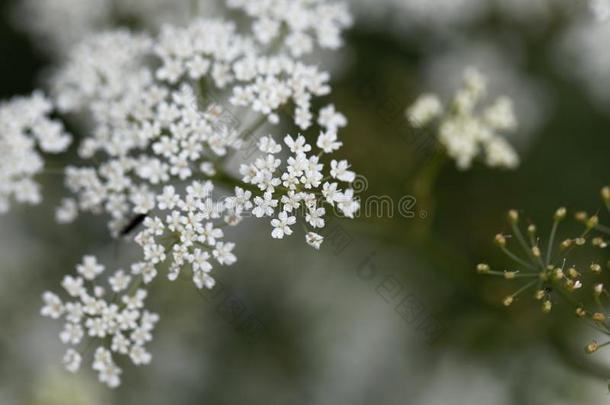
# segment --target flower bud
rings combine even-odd
[[[586,224],[587,228],[591,229],[596,228],[599,223],[599,217],[596,215],[594,215],[587,220]]]
[[[590,265],[590,269],[592,273],[596,274],[600,274],[602,270],[602,268],[599,264],[595,263],[594,263]]]
[[[585,352],[588,354],[591,354],[595,352],[599,349],[599,344],[595,341],[590,342],[585,348]]]
[[[505,279],[510,280],[511,280],[515,278],[517,273],[513,271],[507,271],[503,273],[505,274],[504,275]]]
[[[606,248],[608,245],[606,241],[601,237],[596,237],[592,239],[592,245],[595,247],[602,248]]]
[[[511,305],[514,301],[514,297],[512,296],[508,296],[504,298],[502,302],[503,302],[503,305],[507,307]]]
[[[554,220],[556,221],[560,221],[564,219],[566,217],[567,211],[565,207],[561,207],[555,212],[554,216]]]
[[[588,215],[587,213],[583,211],[580,211],[575,214],[575,219],[578,221],[583,222],[587,221]]]
[[[532,249],[532,252],[533,256],[537,258],[541,256],[541,252],[539,247],[538,246],[534,246]]]
[[[577,317],[583,318],[582,317],[586,316],[587,313],[586,312],[582,307],[578,307],[580,308],[577,308],[575,312],[576,312]]]
[[[604,322],[606,318],[604,314],[599,312],[597,312],[592,315],[592,319],[597,322]]]
[[[535,225],[531,224],[532,225],[529,225],[527,230],[529,234],[533,236],[534,235],[536,234],[537,229]]]
[[[602,188],[601,193],[602,199],[603,199],[605,203],[610,203],[610,187],[607,186]]]
[[[543,302],[542,308],[542,312],[546,314],[546,313],[550,313],[552,309],[552,305],[551,301],[547,300]]]
[[[476,270],[477,268],[477,273],[481,274],[485,274],[489,273],[490,269],[489,265],[482,263],[480,264],[478,264]]]
[[[513,209],[508,212],[508,220],[511,224],[515,224],[518,223],[519,219],[519,215],[518,211]]]
[[[577,280],[567,280],[566,283],[566,289],[571,292],[578,289],[582,288],[582,284],[581,281]]]
[[[506,245],[506,238],[501,234],[497,234],[495,237],[495,242],[498,246],[503,247]]]

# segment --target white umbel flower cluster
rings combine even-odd
[[[44,159],[41,152],[56,154],[65,151],[71,143],[71,139],[60,122],[50,117],[53,107],[51,101],[40,93],[35,93],[29,97],[18,97],[0,104],[0,159],[0,214],[8,211],[11,200],[21,203],[37,204],[42,200],[39,186],[33,178],[44,170]]]
[[[249,217],[262,218],[271,225],[270,237],[280,239],[293,234],[298,218],[303,222],[306,243],[318,250],[323,242],[322,229],[331,210],[352,219],[361,206],[351,185],[357,177],[347,161],[332,156],[343,145],[338,133],[348,122],[331,104],[316,111],[317,98],[330,94],[329,75],[298,58],[317,46],[334,49],[341,44],[340,33],[351,21],[343,5],[320,0],[228,2],[228,6],[252,16],[251,32],[241,32],[236,24],[220,19],[195,19],[185,26],[165,25],[156,36],[117,30],[91,35],[68,53],[66,63],[51,76],[51,93],[62,114],[79,119],[84,135],[77,152],[81,161],[66,167],[66,186],[74,196],[63,200],[55,215],[60,223],[71,222],[82,212],[106,215],[112,235],[125,237],[133,233],[143,256],[126,271],[119,270],[108,281],[114,295],[126,294],[123,303],[105,301],[104,289],[92,285],[93,293],[83,290],[84,283],[95,281],[105,270],[94,257],[86,257],[78,269],[79,277],[66,276],[63,284],[72,297],[80,298],[82,307],[93,305],[77,321],[69,320],[66,342],[78,344],[84,334],[112,342],[95,351],[93,366],[102,381],[112,387],[119,385],[121,371],[112,357],[118,353],[128,355],[136,365],[148,363],[150,356],[142,347],[151,335],[141,333],[145,316],[148,333],[158,318],[140,310],[146,292],[137,287],[151,283],[161,271],[172,281],[187,271],[198,289],[213,288],[216,282],[211,272],[215,266],[230,266],[236,262],[235,244],[225,239],[225,232]],[[69,313],[57,296],[46,293],[43,313],[54,318]],[[257,139],[258,132],[281,122],[300,131],[298,135],[272,134]],[[82,356],[73,349],[66,354],[65,363],[70,370],[77,370]],[[266,40],[261,35],[270,25],[278,24],[278,31]],[[121,317],[136,317],[125,328]],[[246,149],[255,144],[255,151]]]
[[[438,141],[442,146],[451,159],[456,161],[457,167],[462,170],[469,169],[476,158],[481,157],[488,167],[514,169],[519,165],[519,158],[516,152],[500,132],[514,130],[517,126],[517,121],[513,109],[512,99],[504,96],[500,97],[487,107],[483,108],[479,106],[485,96],[487,86],[485,77],[474,68],[468,68],[464,75],[462,88],[458,90],[450,104],[445,109],[438,96],[431,94],[426,94],[420,97],[407,111],[407,117],[412,126],[419,128],[433,126]]]
[[[122,370],[114,360],[114,356],[127,356],[135,366],[150,364],[152,355],[145,349],[145,345],[152,340],[152,333],[159,316],[144,309],[144,301],[147,296],[147,290],[138,288],[142,278],[133,278],[122,270],[116,271],[109,279],[109,284],[106,288],[96,282],[106,268],[93,256],[85,256],[82,263],[77,265],[77,275],[66,275],[61,284],[69,298],[62,300],[58,295],[47,291],[43,295],[44,306],[41,310],[41,315],[54,319],[62,319],[65,323],[59,336],[61,341],[69,347],[63,359],[64,365],[69,372],[76,372],[80,369],[82,358],[96,341],[97,348],[93,356],[92,368],[97,371],[99,380],[112,388],[119,386]]]
[[[163,184],[199,177],[207,178],[216,172],[213,162],[226,157],[230,150],[238,149],[248,129],[238,130],[240,106],[251,109],[267,122],[279,122],[280,107],[295,104],[294,123],[304,130],[312,127],[311,99],[330,93],[329,74],[285,56],[269,56],[248,37],[238,34],[233,24],[215,20],[197,20],[186,28],[165,27],[157,40],[120,31],[95,36],[75,49],[64,69],[59,72],[53,82],[54,94],[63,112],[87,112],[95,126],[93,135],[82,142],[79,152],[82,158],[99,160],[99,156],[108,156],[97,168],[89,167],[69,168],[67,172],[67,186],[78,195],[80,210],[96,212],[105,211],[112,215],[111,228],[116,234],[135,214],[145,214],[155,208],[155,195]],[[215,92],[224,92],[234,107],[234,113],[215,101]],[[337,120],[332,110],[322,110],[318,118],[322,121]],[[153,69],[143,62],[156,55],[162,62]],[[331,121],[325,137],[336,136],[338,126]],[[341,125],[346,120],[338,113]]]
[[[156,196],[155,203],[159,216],[149,217],[144,220],[145,229],[136,236],[136,242],[142,247],[144,254],[144,261],[132,265],[132,273],[142,275],[144,283],[150,283],[157,274],[156,267],[169,261],[169,280],[176,280],[182,269],[187,265],[191,267],[193,280],[198,289],[213,288],[216,280],[211,276],[212,260],[221,265],[231,265],[237,260],[232,251],[235,245],[224,241],[223,227],[238,224],[228,212],[227,205],[224,201],[211,199],[214,186],[211,181],[193,181],[186,188],[186,194],[182,197],[172,185],[165,186],[162,193]]]
[[[295,214],[302,213],[307,227],[312,230],[306,236],[307,242],[317,249],[323,238],[312,231],[324,227],[326,213],[336,208],[343,216],[353,218],[360,207],[359,201],[355,198],[354,191],[350,186],[356,178],[347,161],[331,160],[328,172],[324,173],[324,165],[319,159],[325,154],[329,154],[340,148],[342,143],[337,140],[337,124],[343,125],[346,119],[334,110],[332,105],[325,108],[320,116],[319,123],[324,130],[318,136],[316,144],[319,154],[312,154],[312,147],[301,134],[295,137],[288,135],[282,140],[291,154],[285,162],[277,156],[282,151],[282,146],[269,137],[261,138],[258,147],[265,155],[250,164],[243,164],[240,169],[243,181],[258,188],[252,203],[245,207],[241,204],[241,209],[253,206],[251,213],[258,218],[278,216],[270,221],[273,228],[272,237],[281,239],[292,234],[292,227],[296,222]],[[345,188],[340,188],[343,183]]]

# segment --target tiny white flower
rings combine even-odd
[[[288,134],[284,139],[285,144],[289,147],[290,151],[295,154],[304,153],[311,151],[311,145],[307,144],[305,139],[302,135],[298,135],[296,139],[294,139]]]
[[[352,183],[355,179],[355,173],[349,170],[349,163],[345,160],[340,161],[332,160],[331,163],[331,176],[337,179],[348,183]]]
[[[122,270],[118,270],[113,276],[109,278],[109,282],[114,293],[123,291],[128,288],[131,281],[131,277]]]
[[[62,287],[67,291],[70,296],[74,297],[78,297],[82,295],[85,291],[84,286],[84,282],[83,278],[79,277],[75,278],[69,275],[65,275],[62,283]]]
[[[314,232],[308,232],[306,235],[306,240],[307,244],[314,248],[314,249],[319,250],[322,243],[324,239],[322,236]]]
[[[76,345],[80,343],[84,335],[84,332],[82,328],[79,324],[69,322],[65,324],[63,331],[60,334],[60,340],[65,344],[69,344]]]
[[[150,363],[152,359],[151,354],[146,351],[142,346],[134,345],[129,353],[129,355],[134,365],[146,365]]]
[[[81,356],[75,349],[69,348],[66,352],[63,358],[63,363],[67,371],[72,373],[76,373],[80,369],[81,361]]]
[[[255,197],[254,202],[255,207],[253,208],[252,213],[258,218],[265,216],[271,216],[275,213],[274,208],[278,206],[278,201],[272,198],[271,193],[265,193],[264,198],[259,197]]]
[[[319,111],[318,123],[322,126],[327,129],[327,132],[335,132],[339,129],[347,125],[347,119],[343,114],[339,113],[335,110],[335,106],[331,104]]]
[[[60,206],[56,209],[55,216],[57,222],[61,224],[66,224],[71,223],[77,218],[78,214],[78,207],[76,201],[70,198],[66,198],[62,200],[62,201]]]
[[[87,280],[92,281],[105,270],[104,266],[98,263],[96,257],[92,256],[83,256],[83,262],[77,266],[77,272],[83,276]]]
[[[276,154],[280,152],[282,148],[281,147],[271,136],[265,136],[260,139],[258,143],[258,147],[261,152],[269,154]]]
[[[317,141],[316,146],[321,149],[327,154],[337,150],[342,146],[342,142],[338,142],[336,132],[332,131],[328,131],[326,132],[321,132],[319,136]]]
[[[278,216],[278,218],[271,221],[271,225],[273,226],[272,237],[278,239],[282,239],[285,235],[289,236],[293,232],[290,226],[296,224],[296,217],[292,216],[289,216],[287,212],[283,210]]]
[[[43,299],[45,306],[41,310],[41,315],[47,317],[54,319],[58,319],[64,312],[64,306],[59,297],[51,292],[45,292],[43,295]]]
[[[216,248],[213,251],[213,255],[216,260],[222,265],[231,265],[237,260],[235,256],[232,251],[236,245],[232,243],[228,243],[220,242],[216,244]]]
[[[323,217],[326,212],[323,207],[319,207],[308,210],[306,216],[306,221],[314,228],[324,228],[325,222]]]
[[[407,116],[410,123],[415,127],[422,127],[427,125],[442,114],[443,108],[440,99],[436,96],[432,94],[424,94],[418,98],[416,102],[407,110]]]

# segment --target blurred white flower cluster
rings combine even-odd
[[[292,235],[298,218],[302,220],[305,242],[319,250],[327,215],[331,209],[351,219],[361,207],[351,185],[357,177],[346,160],[331,159],[340,146],[339,131],[348,121],[332,104],[316,110],[317,98],[330,94],[329,74],[299,58],[317,48],[337,49],[342,43],[341,32],[352,23],[344,4],[323,0],[263,0],[249,1],[227,0],[226,6],[234,12],[242,12],[253,22],[244,26],[219,18],[196,18],[184,25],[164,24],[156,35],[118,29],[90,34],[64,54],[64,62],[49,76],[50,95],[60,115],[75,118],[82,132],[77,161],[65,168],[66,185],[74,197],[64,198],[55,215],[59,223],[73,222],[81,212],[107,215],[113,236],[127,236],[143,225],[133,240],[142,248],[142,259],[132,264],[127,272],[119,269],[108,281],[113,294],[107,294],[100,278],[105,268],[92,256],[86,256],[77,277],[66,276],[62,287],[77,301],[64,304],[57,295],[45,292],[43,314],[55,318],[65,315],[67,323],[60,340],[73,346],[66,355],[65,364],[70,371],[77,371],[85,350],[77,351],[85,336],[99,340],[93,363],[101,381],[112,387],[119,386],[121,370],[112,356],[127,354],[135,365],[150,363],[151,355],[143,348],[158,317],[141,309],[147,286],[163,270],[172,281],[187,267],[197,288],[214,288],[213,266],[235,264],[234,244],[225,240],[225,228],[238,226],[245,217],[266,218],[273,239]],[[29,178],[43,167],[34,149],[36,143],[45,151],[62,152],[69,144],[60,124],[45,118],[51,111],[51,103],[37,95],[27,102],[16,100],[0,110],[1,147],[16,157],[8,178],[0,177],[0,190],[15,194],[18,200],[39,200],[37,191]],[[301,133],[257,137],[262,130],[279,122]]]
[[[269,44],[283,35],[283,41],[290,53],[294,56],[299,56],[311,52],[316,44],[321,48],[336,49],[342,44],[341,32],[352,23],[352,18],[348,11],[345,3],[330,3],[324,0],[309,0],[305,2],[290,0],[253,1],[249,0],[228,0],[227,5],[231,8],[241,9],[254,19],[252,26],[252,31],[259,42],[263,44]],[[307,3],[307,7],[303,8],[303,3]]]
[[[578,21],[570,27],[561,38],[555,55],[558,63],[563,69],[566,75],[577,80],[601,109],[607,111],[610,101],[610,55],[607,51],[610,34],[610,22],[588,21]]]
[[[604,21],[610,18],[610,0],[588,0],[588,3],[591,10],[595,17],[599,19],[600,21]]]
[[[19,203],[38,204],[41,200],[41,195],[38,183],[33,178],[44,170],[44,160],[41,152],[56,154],[66,151],[72,139],[66,132],[61,122],[55,120],[50,117],[53,107],[51,101],[40,93],[36,93],[29,97],[17,97],[7,102],[0,104],[0,149],[2,156],[0,163],[0,214],[9,211],[11,199]]]
[[[420,97],[407,111],[407,117],[412,126],[421,128],[433,125],[436,138],[451,159],[456,161],[457,167],[462,170],[469,169],[477,157],[482,157],[486,165],[495,168],[515,169],[519,164],[519,157],[513,148],[499,132],[504,131],[511,131],[517,127],[517,121],[513,109],[512,100],[507,97],[500,97],[484,109],[480,105],[485,96],[487,87],[486,79],[477,69],[469,68],[464,72],[463,85],[456,93],[449,105],[445,108],[437,95],[431,94],[426,94]]]
[[[505,133],[507,140],[519,150],[526,150],[540,133],[541,127],[545,122],[553,108],[553,100],[550,96],[550,90],[542,77],[528,71],[526,64],[527,58],[523,51],[509,45],[483,40],[475,41],[461,42],[441,52],[435,52],[427,57],[421,68],[421,74],[424,80],[422,86],[439,95],[442,99],[449,98],[453,93],[455,88],[460,86],[465,66],[476,66],[478,70],[485,73],[487,84],[486,96],[490,98],[505,96],[512,98],[515,114],[519,119],[519,131],[515,132]]]
[[[156,30],[164,23],[183,23],[187,21],[199,10],[206,10],[206,15],[212,15],[220,6],[221,0],[64,0],[23,0],[18,2],[14,12],[15,26],[33,35],[38,40],[34,42],[44,52],[57,57],[63,57],[70,49],[74,45],[81,41],[86,36],[123,25],[127,25],[145,29]]]

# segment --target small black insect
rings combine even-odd
[[[119,235],[122,237],[126,236],[129,234],[141,224],[145,220],[148,215],[149,214],[139,214],[133,218],[130,222],[126,224],[120,232]]]
[[[551,294],[553,291],[552,287],[546,287],[544,290],[546,294]]]

